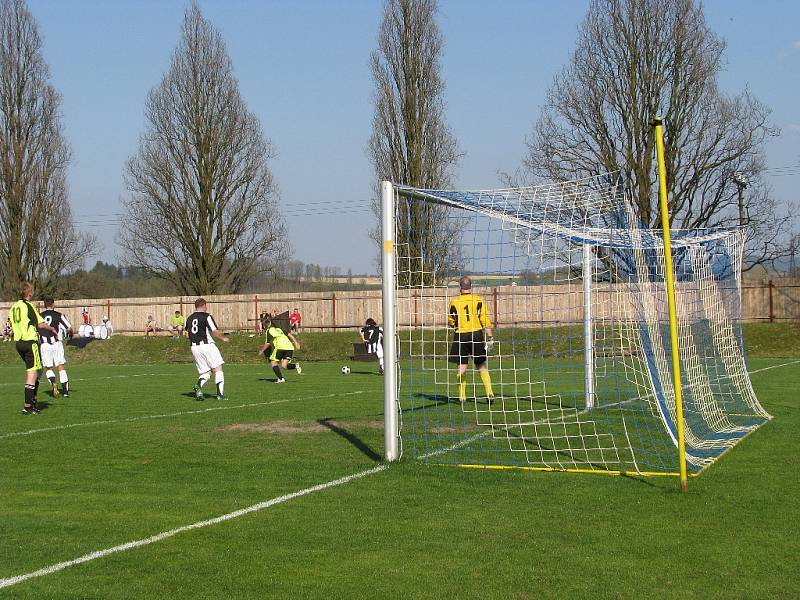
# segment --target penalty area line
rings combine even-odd
[[[111,376],[105,376],[90,378],[76,378],[68,380],[71,382],[79,381],[84,382],[92,382],[100,380],[123,378],[148,377],[167,376],[174,376],[174,373],[142,373],[140,374],[119,375]],[[8,386],[6,385],[16,386],[21,385],[17,382],[0,382],[0,386]]]
[[[132,422],[153,419],[165,418],[213,412],[271,405],[296,401],[300,401],[356,395],[366,393],[362,390],[357,391],[299,398],[293,398],[229,406],[225,405],[189,411],[139,416],[113,420],[103,420],[62,425],[16,432],[0,435],[0,440],[13,437],[24,436],[44,432],[90,426],[99,425]]]
[[[770,366],[754,370],[748,371],[748,374],[753,374],[773,369],[792,365],[800,363],[800,360],[796,360],[789,362]]]
[[[92,552],[71,560],[62,562],[28,573],[0,579],[0,588],[10,587],[25,581],[35,578],[49,575],[67,568],[118,553],[152,544],[177,535],[184,532],[210,526],[263,510],[290,500],[351,482],[386,470],[390,465],[382,464],[373,468],[270,499],[233,512],[173,529],[142,539],[129,542],[109,548]]]

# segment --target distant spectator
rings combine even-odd
[[[154,320],[152,315],[148,315],[148,318],[145,327],[144,331],[146,336],[150,336],[151,335],[155,336],[160,329]]]
[[[83,307],[81,312],[83,324],[87,325],[91,324],[91,319],[88,311],[88,307]]]
[[[174,314],[171,318],[171,322],[168,327],[168,331],[172,334],[173,338],[176,338],[182,336],[184,331],[185,325],[185,317],[183,317],[180,311],[176,310]]]
[[[296,306],[292,312],[289,316],[289,321],[292,332],[299,332],[300,328],[301,320],[302,318],[298,308]]]
[[[4,328],[2,332],[2,338],[4,342],[12,341],[13,337],[13,332],[10,317],[8,317]]]
[[[259,316],[258,327],[258,334],[262,334],[266,331],[267,327],[267,323],[269,319],[270,315],[267,311],[262,311]]]
[[[106,328],[108,334],[108,338],[111,338],[114,330],[112,324],[107,316],[103,316],[103,324]]]

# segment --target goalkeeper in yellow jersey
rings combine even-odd
[[[459,280],[460,294],[452,299],[449,306],[448,325],[456,330],[449,355],[449,361],[458,365],[459,397],[461,404],[465,403],[467,382],[466,373],[469,357],[472,356],[475,368],[478,369],[489,403],[494,399],[491,378],[486,365],[487,353],[493,346],[493,337],[491,317],[482,296],[472,293],[472,283],[470,277],[464,276]]]

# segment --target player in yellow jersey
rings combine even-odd
[[[30,301],[33,295],[33,285],[24,281],[21,285],[21,298],[10,307],[10,316],[16,348],[26,367],[26,379],[24,391],[24,401],[23,414],[35,414],[39,412],[37,405],[36,395],[38,390],[40,372],[42,367],[39,349],[39,329],[46,330],[58,336],[58,331],[46,323],[36,308]]]
[[[486,364],[487,352],[493,345],[493,335],[491,317],[482,296],[472,293],[472,283],[470,277],[464,276],[459,280],[460,294],[452,299],[449,306],[448,325],[456,330],[449,356],[449,361],[458,365],[459,397],[461,404],[465,403],[467,382],[466,373],[469,357],[472,356],[474,365],[478,371],[484,386],[488,401],[492,401],[494,397],[490,375]]]
[[[282,374],[281,367],[284,369],[294,368],[298,374],[302,374],[302,369],[299,363],[295,362],[290,363],[295,349],[299,350],[301,346],[300,343],[291,332],[286,332],[272,321],[272,317],[268,316],[265,317],[264,322],[266,329],[266,338],[265,343],[259,349],[258,354],[267,356],[266,351],[272,347],[272,351],[268,356],[268,360],[272,369],[276,376],[276,383],[280,384],[285,383],[285,379]]]

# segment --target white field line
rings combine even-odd
[[[101,380],[123,378],[148,377],[165,376],[174,376],[174,373],[143,373],[141,374],[119,375],[88,378],[71,378],[69,382],[80,381],[84,382],[86,381],[91,382]],[[0,386],[17,386],[22,385],[18,382],[1,382]]]
[[[293,398],[237,405],[220,405],[208,408],[190,411],[138,416],[122,419],[93,421],[69,424],[9,433],[0,435],[0,439],[36,434],[36,433],[97,425],[132,422],[150,419],[166,418],[211,412],[263,406],[298,401],[320,399],[361,394],[366,393],[362,390],[350,392],[324,395],[319,395],[300,398]]]
[[[232,512],[206,520],[197,522],[170,530],[142,539],[129,542],[109,548],[92,552],[74,559],[62,562],[28,573],[0,579],[0,588],[10,587],[27,580],[51,574],[70,567],[114,554],[152,544],[174,536],[187,531],[203,528],[266,509],[293,499],[347,483],[386,470],[389,464],[381,464],[373,468],[287,494]]]
[[[800,360],[796,360],[781,364],[770,366],[754,370],[748,371],[748,374],[752,374],[761,372],[777,368],[796,364],[800,363]]]

